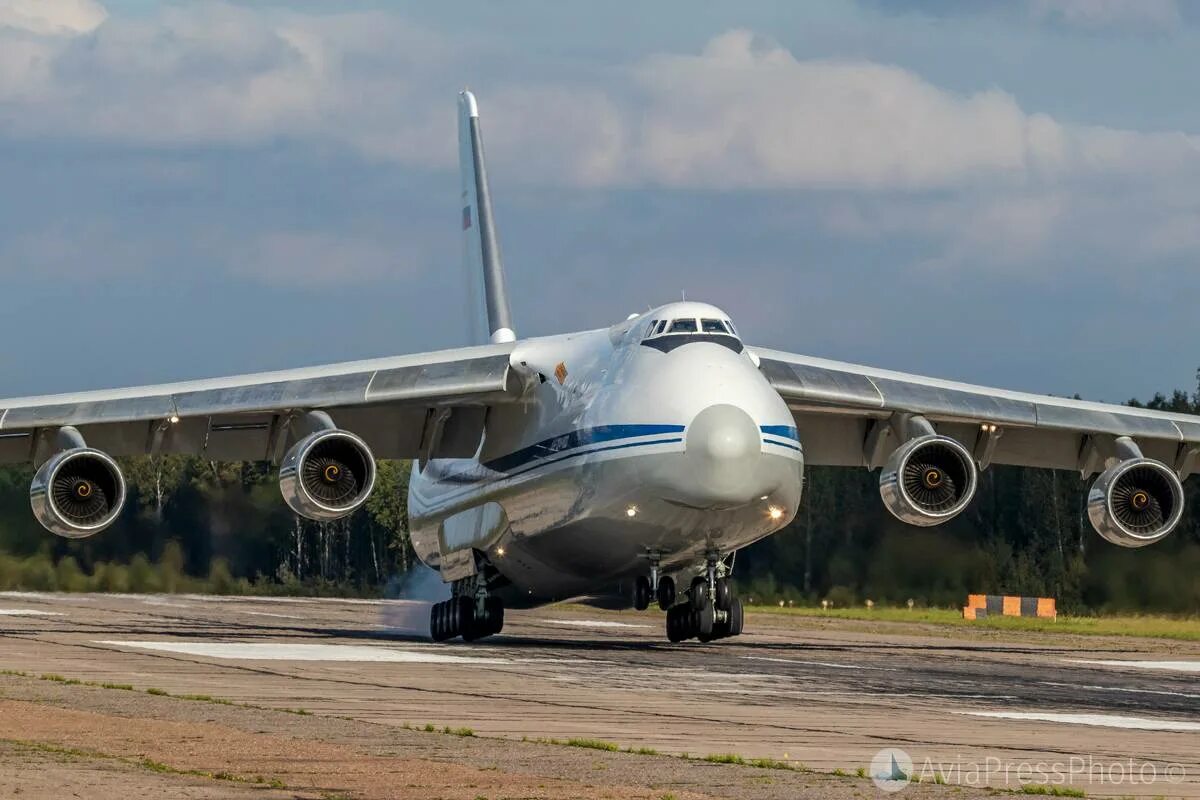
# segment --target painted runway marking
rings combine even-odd
[[[64,616],[64,613],[60,612],[26,609],[0,609],[0,616]]]
[[[880,671],[900,671],[896,668],[892,668],[862,665],[856,665],[828,662],[789,659],[759,656],[741,656],[742,659],[777,663],[783,663],[810,666],[820,666],[839,669],[869,670]]]
[[[222,659],[241,660],[335,661],[481,665],[512,664],[513,660],[502,658],[459,656],[430,651],[409,650],[386,647],[354,645],[323,645],[305,644],[147,641],[104,640],[95,643],[107,645]]]
[[[955,714],[998,719],[1051,722],[1069,724],[1153,731],[1200,731],[1200,723],[1166,719],[1097,714],[1074,713],[954,711]]]
[[[549,619],[541,619],[536,622],[568,626],[602,628],[643,628],[641,629],[656,627],[650,625],[598,620]]]
[[[1200,699],[1200,694],[1190,694],[1173,691],[1102,686],[1042,681],[1041,685],[1063,688],[1130,693],[1160,695],[1193,699]]]
[[[1116,667],[1125,667],[1142,669],[1189,672],[1200,672],[1200,661],[1151,661],[1129,660],[1102,660],[1080,659],[1066,659],[1071,663]]]

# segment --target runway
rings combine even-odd
[[[389,601],[0,593],[0,669],[191,694],[388,726],[468,726],[480,737],[568,739],[578,737],[677,754],[732,754],[785,761],[824,773],[857,773],[885,748],[902,749],[924,781],[1014,789],[1029,781],[1056,783],[1052,766],[1060,764],[1070,784],[1094,796],[1200,796],[1200,644],[1142,639],[978,632],[750,614],[744,636],[708,645],[666,643],[660,613],[613,613],[568,607],[509,613],[504,634],[481,643],[436,645],[395,631],[426,613],[424,604]],[[772,783],[727,794],[700,784],[686,788],[716,796],[770,796]],[[869,780],[854,778],[850,786],[875,792]],[[0,721],[4,739],[24,739]]]

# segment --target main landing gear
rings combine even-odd
[[[433,604],[430,617],[430,634],[434,641],[444,641],[460,636],[468,643],[501,632],[504,622],[504,608],[500,599],[489,594],[484,586],[471,579],[454,584],[454,596],[449,600]]]
[[[727,566],[718,554],[710,553],[705,574],[695,577],[684,597],[684,602],[675,605],[675,585],[670,577],[662,577],[657,582],[657,595],[660,606],[666,611],[666,632],[670,642],[678,642],[693,638],[706,642],[741,634],[744,622],[744,610],[730,577],[731,565]],[[650,583],[643,575],[635,586],[635,605],[641,610],[649,605]],[[657,564],[652,561],[652,578],[657,577]]]

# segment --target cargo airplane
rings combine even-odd
[[[521,340],[511,318],[485,164],[476,99],[464,90],[458,100],[464,248],[491,339],[480,346],[275,372],[124,389],[0,400],[0,459],[37,464],[30,492],[34,516],[50,531],[69,538],[89,537],[110,525],[123,509],[127,488],[116,456],[194,452],[210,459],[262,460],[277,463],[282,496],[296,513],[311,520],[341,519],[362,506],[376,484],[376,458],[414,460],[409,496],[412,541],[418,556],[451,586],[451,598],[431,608],[432,638],[475,640],[501,631],[505,611],[579,597],[623,597],[625,606],[662,608],[669,640],[718,640],[743,631],[743,608],[732,583],[736,551],[789,525],[800,507],[805,464],[878,469],[881,503],[898,519],[916,526],[934,526],[956,517],[973,499],[981,471],[996,463],[1073,470],[1090,479],[1087,515],[1100,536],[1122,547],[1142,547],[1166,537],[1182,518],[1184,480],[1200,462],[1200,417],[980,387],[766,349],[745,343],[735,319],[715,305],[675,301],[595,330]]]

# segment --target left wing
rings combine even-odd
[[[518,400],[523,386],[519,375],[510,369],[511,343],[499,344],[274,372],[131,388],[0,400],[0,461],[42,463],[61,447],[55,436],[65,425],[78,431],[88,446],[115,456],[168,453],[192,453],[216,460],[280,460],[290,444],[306,432],[297,420],[313,411],[327,414],[339,428],[355,432],[380,458],[469,457],[476,452],[488,407]]]
[[[1170,466],[1181,479],[1197,469],[1200,458],[1200,417],[990,388],[752,347],[764,375],[790,406],[809,464],[878,467],[901,442],[897,436],[872,436],[887,423],[908,414],[926,418],[938,434],[952,437],[967,448],[981,467],[992,463],[1079,470],[1085,476],[1104,469],[1104,462],[1117,455],[1117,439],[1131,439],[1145,456]]]

